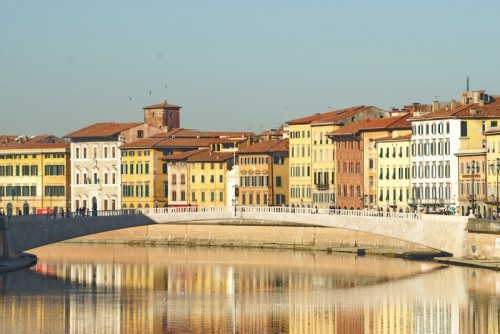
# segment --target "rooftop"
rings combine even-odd
[[[136,122],[124,123],[105,122],[107,123],[96,123],[63,136],[63,138],[79,138],[102,137],[107,137],[115,135],[121,133],[121,132],[140,125],[145,123]]]

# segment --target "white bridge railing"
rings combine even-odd
[[[345,216],[360,217],[378,217],[396,219],[401,219],[422,220],[422,214],[414,213],[390,212],[367,210],[355,210],[308,208],[304,208],[294,207],[296,208],[278,206],[274,207],[242,206],[219,206],[215,207],[193,206],[188,206],[184,207],[164,208],[151,208],[135,209],[135,214],[164,214],[195,213],[232,213],[240,215],[247,213],[290,214],[323,215]]]

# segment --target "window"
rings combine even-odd
[[[282,180],[281,176],[276,176],[276,182],[275,180],[276,187],[282,187]]]
[[[461,121],[460,126],[461,126],[460,131],[460,136],[463,137],[467,137],[468,135],[467,121]]]
[[[137,130],[137,138],[144,138],[144,131],[142,130]]]

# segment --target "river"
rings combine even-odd
[[[139,246],[76,244],[65,243],[47,246],[30,251],[39,257],[38,264],[33,268],[0,275],[0,333],[307,333],[499,333],[500,317],[500,273],[482,269],[444,266],[430,261],[421,262],[392,258],[321,252],[230,248],[148,247]]]

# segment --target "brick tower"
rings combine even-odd
[[[154,105],[147,106],[143,108],[144,112],[144,122],[151,125],[162,129],[168,131],[174,128],[180,128],[180,106],[169,104],[167,100],[163,100],[161,103]]]

